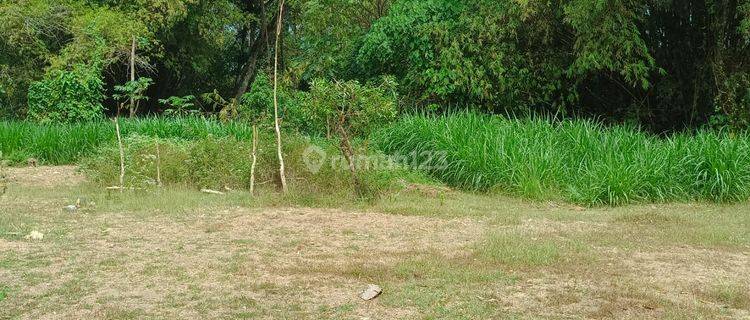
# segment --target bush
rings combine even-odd
[[[295,90],[290,90],[279,87],[278,93],[279,107],[279,116],[282,120],[282,125],[288,128],[292,128],[297,131],[303,133],[316,136],[321,136],[325,134],[326,124],[315,119],[310,109],[310,95],[306,92]],[[273,84],[268,76],[264,73],[260,73],[256,78],[252,85],[251,89],[241,97],[238,109],[238,118],[242,121],[252,123],[258,123],[269,118],[273,119],[274,110],[273,107]],[[267,123],[272,123],[272,120],[268,120]]]
[[[124,140],[126,159],[126,186],[150,188],[156,184],[156,143],[159,143],[161,180],[163,184],[220,190],[227,188],[236,190],[249,188],[251,159],[250,152],[252,146],[249,139],[238,139],[232,136],[220,137],[210,136],[193,140],[173,139],[159,139],[138,135],[131,135]],[[329,141],[321,139],[311,139],[295,134],[286,134],[284,146],[285,161],[290,190],[298,194],[349,196],[352,190],[351,177],[342,162],[330,157],[338,154],[336,147]],[[82,160],[81,168],[93,182],[106,186],[117,185],[119,178],[119,150],[115,142],[104,144],[94,155]],[[278,180],[278,167],[273,131],[261,129],[259,139],[259,156],[256,174],[256,186],[275,187]],[[400,186],[398,179],[415,180],[419,177],[399,167],[382,167],[363,170],[363,176],[370,183],[369,198]],[[311,168],[309,164],[311,145],[326,155],[326,161],[318,168]]]
[[[90,121],[102,118],[104,94],[103,83],[99,70],[95,67],[79,65],[70,71],[55,70],[43,80],[30,84],[28,96],[28,118],[37,122],[50,123],[56,123]]]

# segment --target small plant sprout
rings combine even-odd
[[[126,101],[130,103],[129,111],[129,115],[131,118],[135,116],[140,106],[141,101],[146,101],[150,98],[144,94],[153,83],[153,79],[146,77],[142,77],[135,80],[129,81],[123,85],[113,87],[116,93],[112,95],[114,99],[119,102],[117,113],[119,114]]]
[[[196,107],[195,103],[196,97],[192,95],[189,95],[181,97],[177,96],[173,96],[166,99],[161,99],[158,101],[166,107],[166,109],[164,112],[165,115],[176,116],[185,116],[199,113],[199,111]]]

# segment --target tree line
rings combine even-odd
[[[126,100],[140,102],[133,115],[190,112],[232,114],[232,101],[238,104],[258,84],[266,83],[273,67],[273,58],[278,54],[283,106],[302,102],[317,80],[350,81],[378,88],[386,78],[397,85],[400,110],[437,111],[464,109],[515,115],[541,114],[558,117],[594,117],[608,122],[638,124],[657,133],[708,126],[747,127],[750,122],[750,0],[287,0],[283,18],[279,17],[278,0],[0,0],[0,117],[54,121],[85,120],[116,113]],[[283,22],[278,51],[273,44],[278,19]]]

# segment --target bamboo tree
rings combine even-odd
[[[284,4],[284,0],[281,0],[279,6],[279,15],[277,20],[276,37],[274,55],[274,88],[273,90],[274,106],[275,128],[277,141],[277,151],[279,162],[279,169],[280,181],[282,189],[282,192],[286,193],[287,189],[285,173],[285,169],[282,151],[282,143],[279,119],[278,94],[278,63],[279,41],[282,27]]]

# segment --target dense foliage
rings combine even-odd
[[[215,93],[228,105],[253,89],[256,77],[268,73],[273,55],[274,27],[279,18],[283,18],[280,52],[281,85],[293,108],[305,104],[313,80],[365,82],[388,75],[398,81],[402,108],[444,110],[459,107],[494,113],[530,114],[539,113],[570,117],[597,117],[614,123],[637,123],[657,132],[708,125],[744,128],[750,124],[750,4],[749,0],[697,0],[675,1],[647,0],[562,0],[558,1],[472,0],[289,0],[283,17],[278,17],[278,1],[200,0],[133,1],[111,0],[0,0],[0,116],[22,118],[29,116],[28,94],[31,84],[74,69],[75,65],[100,66],[99,76],[108,97],[116,93],[115,86],[128,83],[131,51],[135,47],[135,74],[155,80],[143,93],[145,98],[137,113],[158,113],[175,108],[158,104],[158,100]],[[196,112],[219,113],[215,102],[193,101]],[[109,115],[116,113],[117,103],[113,98],[102,101]]]
[[[470,1],[442,0],[403,0],[394,5],[388,16],[377,21],[365,37],[356,54],[355,67],[361,77],[384,74],[397,74],[404,90],[420,105],[475,105],[481,109],[497,112],[603,115],[612,120],[643,123],[658,131],[705,124],[711,116],[718,115],[724,123],[745,126],[748,120],[746,93],[750,59],[747,1],[605,1],[597,0],[547,1],[480,0]]]
[[[101,118],[103,109],[102,102],[104,98],[103,85],[98,69],[79,65],[71,71],[56,70],[43,80],[32,83],[29,88],[28,99],[28,117],[39,122],[68,122],[91,121]]]

